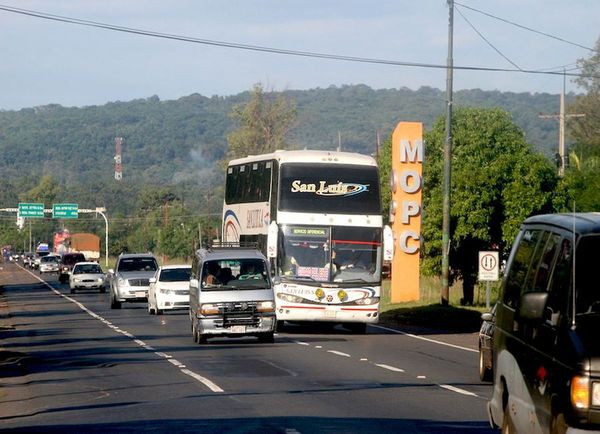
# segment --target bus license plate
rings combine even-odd
[[[146,293],[143,291],[136,291],[135,294],[135,296],[139,298],[143,298],[146,297]]]
[[[240,325],[236,326],[232,326],[231,328],[231,332],[234,333],[245,333],[246,331],[246,326]]]
[[[336,316],[336,311],[334,310],[325,310],[325,315],[323,315],[327,318],[335,318]]]

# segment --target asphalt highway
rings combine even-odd
[[[486,402],[491,393],[491,385],[478,381],[476,335],[435,335],[369,326],[367,334],[353,334],[342,328],[293,326],[276,335],[274,344],[261,344],[254,338],[212,340],[202,345],[193,343],[187,311],[167,312],[163,315],[149,315],[145,304],[123,304],[122,310],[110,310],[108,295],[86,290],[70,295],[67,285],[60,284],[54,275],[39,276],[14,264],[1,264],[0,322],[0,431],[5,432],[131,432],[334,433],[492,433],[487,421]]]

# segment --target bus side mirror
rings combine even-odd
[[[383,230],[383,250],[384,248],[383,257],[383,261],[392,261],[394,254],[394,235],[392,230],[390,226],[386,225]]]
[[[268,230],[267,241],[267,258],[277,258],[278,232],[278,226],[275,220],[270,223]]]

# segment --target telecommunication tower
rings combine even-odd
[[[114,173],[115,180],[119,180],[118,181],[122,180],[122,160],[121,153],[122,149],[121,145],[123,140],[122,137],[116,137],[115,140],[116,150],[114,160],[115,158],[115,175]]]

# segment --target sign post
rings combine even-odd
[[[490,310],[490,300],[491,282],[499,280],[499,255],[498,251],[479,251],[479,281],[486,281],[486,308]]]
[[[78,204],[64,203],[66,204],[53,204],[52,214],[54,218],[59,218],[63,219],[72,218],[78,218]]]
[[[23,218],[44,218],[44,203],[18,203],[18,217]]]

